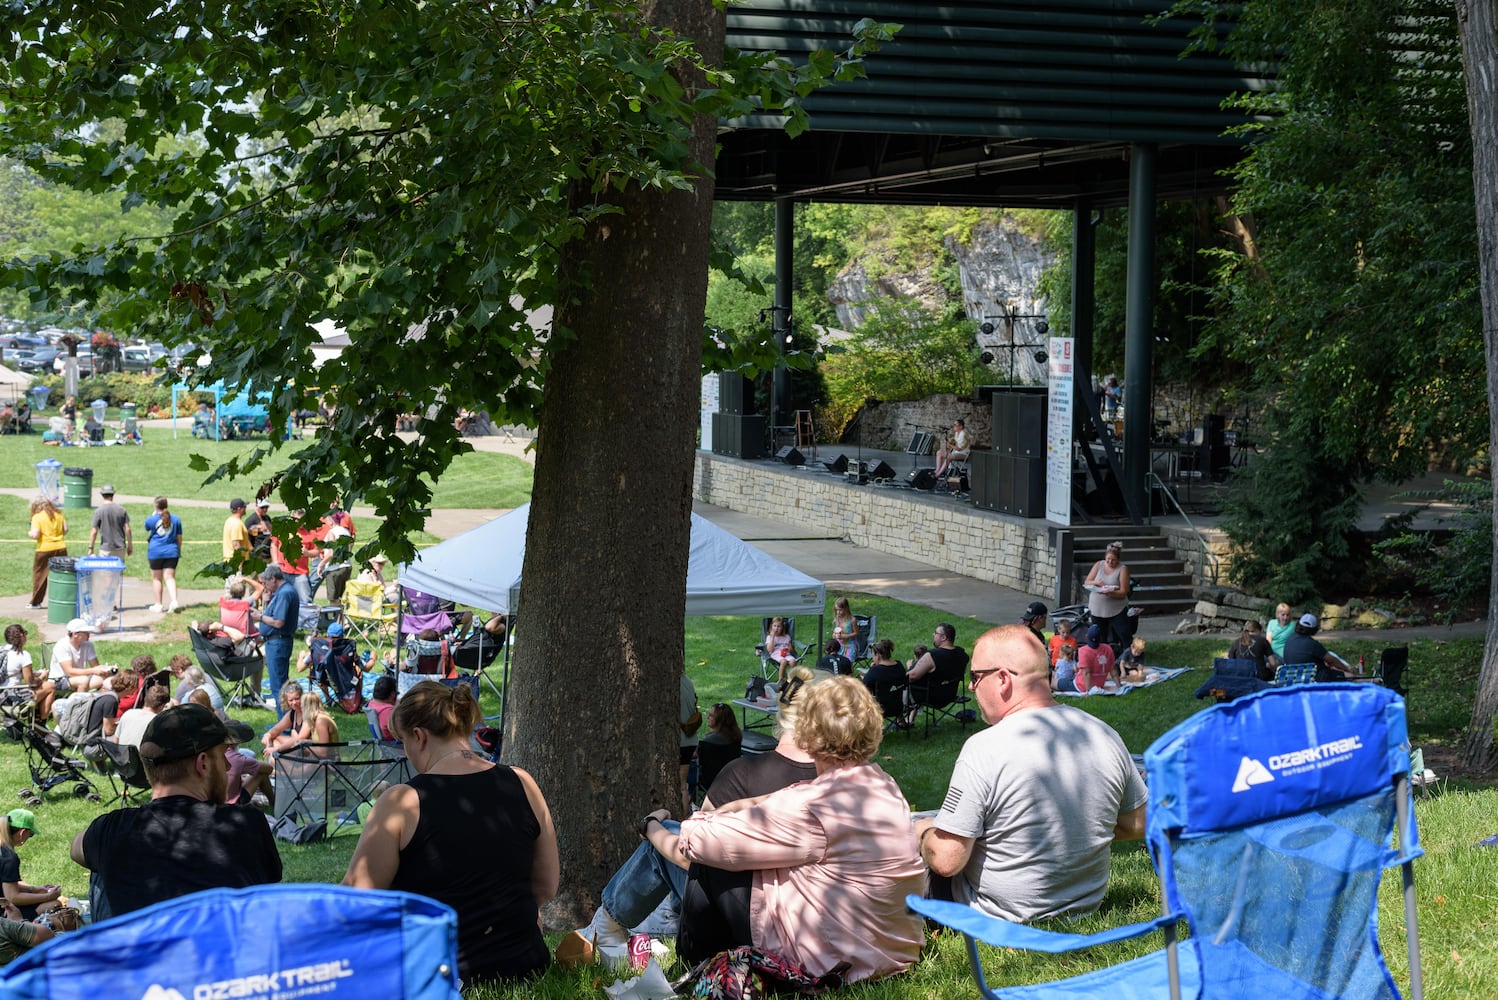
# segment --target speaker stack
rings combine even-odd
[[[1048,400],[1047,393],[1010,390],[993,395],[993,455],[981,478],[984,502],[981,506],[1022,517],[1035,517],[1044,514],[1046,429]],[[981,488],[974,482],[975,499]]]
[[[757,415],[740,415],[718,412],[712,414],[713,453],[744,459],[759,459],[765,456],[765,430],[764,417]]]

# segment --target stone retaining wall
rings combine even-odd
[[[835,533],[857,545],[934,565],[940,568],[1035,595],[1048,595],[1054,590],[1056,567],[1049,527],[1045,522],[1008,518],[956,504],[949,506],[917,504],[901,495],[902,491],[853,487],[830,476],[738,460],[698,450],[694,470],[693,498],[714,505],[815,531]],[[918,505],[920,516],[911,516]]]

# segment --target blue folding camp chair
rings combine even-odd
[[[1173,998],[1296,1000],[1399,1000],[1399,992],[1382,958],[1377,931],[1377,892],[1383,868],[1402,865],[1411,997],[1423,997],[1411,861],[1421,855],[1409,787],[1410,761],[1403,700],[1373,685],[1324,684],[1266,691],[1207,709],[1160,737],[1145,754],[1149,792],[1146,837],[1164,887],[1164,917],[1091,935],[1060,934],[992,918],[964,904],[907,897],[912,910],[963,932],[981,993],[988,998]],[[1002,989],[985,982],[976,943],[1058,953],[1143,935],[1163,931],[1165,949],[1120,964],[1057,982]],[[1176,942],[1176,924],[1188,922],[1192,936]]]
[[[162,903],[65,934],[23,955],[0,972],[0,996],[8,1000],[96,1000],[100,996],[177,1000],[214,996],[252,997],[315,996],[320,999],[459,1000],[455,911],[442,903],[409,893],[352,889],[339,886],[298,884],[204,891]]]

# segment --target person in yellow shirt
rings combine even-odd
[[[30,504],[31,526],[28,534],[36,543],[33,568],[33,590],[29,607],[34,610],[44,607],[47,596],[49,559],[67,554],[65,537],[67,530],[66,520],[48,498],[39,497]]]
[[[254,579],[253,575],[245,575],[243,571],[243,560],[248,558],[253,552],[248,528],[245,523],[247,504],[243,499],[235,498],[229,504],[230,513],[224,524],[222,536],[222,551],[223,561],[232,567],[227,582],[231,583],[237,580],[244,580],[253,590],[252,602],[258,602],[262,589]]]

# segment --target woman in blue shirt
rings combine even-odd
[[[154,502],[155,512],[145,519],[144,528],[149,537],[147,552],[155,603],[148,609],[154,612],[174,612],[178,610],[177,591],[175,573],[181,553],[182,525],[180,519],[169,511],[167,497],[158,496]],[[163,606],[163,586],[168,602]]]

